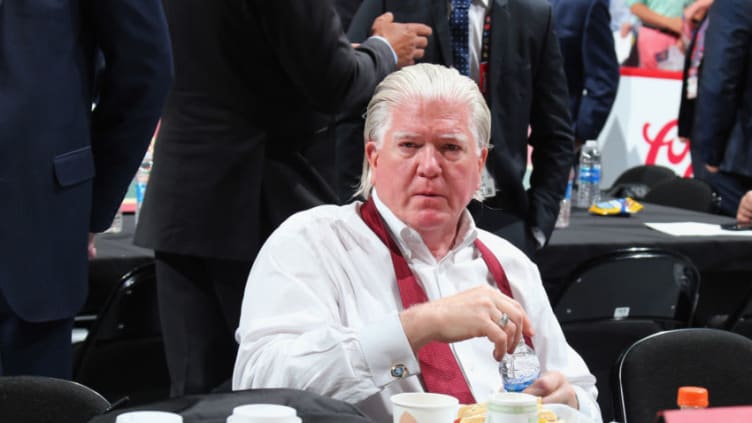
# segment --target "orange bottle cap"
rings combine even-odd
[[[690,386],[683,386],[678,388],[677,404],[681,407],[708,407],[709,403],[708,398],[708,393],[707,388]]]

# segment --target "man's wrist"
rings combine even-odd
[[[396,53],[387,39],[381,36],[377,35],[373,35],[368,38],[369,39],[375,39],[379,40],[387,45],[392,54],[392,56],[394,60],[394,65],[397,66],[398,62],[398,57]]]

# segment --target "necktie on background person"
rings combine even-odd
[[[451,11],[449,19],[449,23],[451,39],[453,66],[463,75],[469,76],[469,24],[468,11],[472,0],[451,0]]]

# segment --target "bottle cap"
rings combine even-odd
[[[677,405],[681,407],[708,407],[709,403],[708,398],[708,393],[707,388],[690,386],[683,386],[678,388]]]

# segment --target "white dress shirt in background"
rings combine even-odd
[[[391,422],[390,395],[402,392],[422,392],[418,361],[409,344],[398,317],[402,305],[389,250],[359,216],[360,202],[344,206],[321,206],[294,215],[281,225],[266,242],[253,265],[246,289],[236,338],[240,345],[233,375],[233,389],[286,387],[311,391],[355,404],[376,422]],[[473,243],[477,236],[494,253],[506,272],[514,297],[526,310],[535,331],[533,342],[543,370],[557,370],[564,374],[575,388],[581,411],[601,422],[594,379],[579,355],[568,345],[550,306],[536,267],[522,252],[501,238],[477,228],[468,212],[463,215],[456,244],[443,259],[436,261],[417,233],[400,222],[378,199],[374,192],[374,201],[411,269],[431,300],[452,295],[494,280]],[[450,344],[476,400],[480,403],[502,388],[497,361],[492,357],[494,345],[485,337]],[[402,379],[392,377],[389,370],[396,364],[404,364],[413,375]]]
[[[480,58],[481,54],[483,29],[486,15],[489,9],[489,0],[472,0],[468,13],[469,25],[469,63],[470,77],[477,82],[479,81],[480,70]]]

